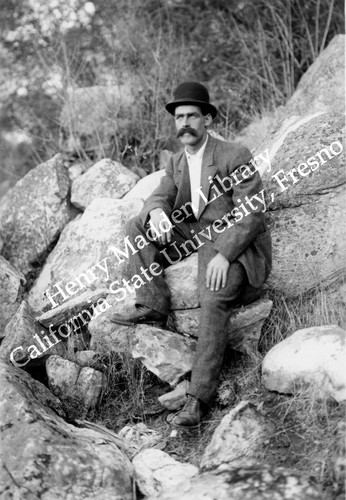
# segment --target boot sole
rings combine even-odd
[[[168,423],[173,427],[186,430],[192,430],[197,429],[201,426],[202,422],[202,421],[197,424],[193,425],[187,425],[189,426],[183,425],[181,425],[174,423],[174,417],[177,415],[175,414],[169,414],[166,419],[167,424]]]
[[[147,325],[159,328],[164,328],[166,325],[166,321],[160,321],[150,320],[133,322],[125,320],[121,320],[109,319],[112,323],[121,325],[126,326],[131,326],[133,327],[139,325]]]

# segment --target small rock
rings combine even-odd
[[[24,290],[25,280],[24,276],[13,267],[7,260],[0,256],[0,339],[4,337],[4,330],[6,325],[10,320],[18,309],[20,305],[20,301]]]
[[[71,202],[78,208],[83,210],[96,198],[102,197],[116,199],[122,198],[136,183],[140,178],[128,169],[119,163],[106,158],[101,160],[91,167],[83,174],[77,177],[72,184],[71,193]]]
[[[95,407],[102,393],[105,389],[106,380],[103,374],[89,367],[81,367],[71,361],[63,359],[58,356],[50,356],[46,363],[46,369],[48,378],[49,386],[54,395],[58,397],[65,404],[66,410],[75,417],[84,414],[91,408]]]
[[[99,357],[98,353],[92,350],[85,350],[83,351],[77,351],[75,354],[75,359],[79,366],[84,367],[93,367],[97,362]]]
[[[178,384],[174,390],[160,396],[158,400],[162,406],[171,411],[175,411],[182,407],[185,403],[187,399],[186,392],[188,391],[189,383],[186,379]]]
[[[138,451],[145,448],[151,448],[155,447],[160,444],[165,444],[163,436],[158,432],[149,428],[143,423],[140,423],[126,426],[119,431],[118,435],[135,446],[136,446]]]
[[[132,354],[133,358],[138,359],[143,363],[146,368],[157,376],[162,380],[168,383],[174,387],[184,375],[191,371],[196,344],[195,340],[184,337],[179,334],[147,325],[139,325],[136,327],[134,343],[132,349]]]
[[[75,163],[68,168],[68,172],[71,183],[72,182],[78,177],[84,173],[88,168],[88,165],[84,163],[80,162],[76,162],[78,163]]]
[[[262,364],[262,382],[267,389],[285,393],[295,393],[305,387],[311,387],[320,398],[331,397],[339,402],[346,400],[346,374],[345,370],[346,348],[346,332],[336,325],[327,325],[325,326],[317,326],[299,330],[272,348],[266,355]]]
[[[132,462],[135,472],[136,481],[141,492],[145,495],[149,496],[159,494],[166,488],[175,489],[182,483],[198,474],[198,469],[193,465],[186,463],[181,463],[175,460],[169,455],[161,450],[153,449],[147,449],[140,452],[135,457]]]
[[[270,433],[273,432],[273,428],[266,420],[256,409],[253,404],[246,401],[242,401],[225,416],[214,432],[211,441],[207,447],[201,461],[200,466],[203,470],[208,470],[217,469],[221,471],[248,465],[255,465],[263,453],[263,443]]]

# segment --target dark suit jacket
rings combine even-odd
[[[257,171],[251,176],[237,185],[233,184],[232,189],[226,192],[215,179],[215,175],[222,179],[228,176],[242,165],[246,165],[252,157],[250,151],[241,145],[222,141],[209,136],[202,162],[201,183],[203,194],[210,203],[200,199],[198,219],[202,227],[212,226],[215,220],[230,212],[236,207],[245,215],[245,211],[240,206],[247,195],[250,199],[253,195],[258,194],[263,188],[261,179]],[[236,222],[229,228],[226,221],[216,229],[221,230],[226,227],[223,233],[218,233],[211,228],[213,247],[231,261],[239,260],[245,267],[250,285],[256,288],[260,288],[269,275],[271,268],[271,240],[269,232],[266,226],[263,210],[263,205],[253,200],[254,206],[258,206],[258,210],[252,210],[246,205],[249,214]],[[162,178],[159,186],[147,200],[141,212],[143,223],[147,222],[150,210],[159,207],[169,216],[191,199],[189,174],[186,156],[184,151],[171,157],[166,168],[166,175]],[[215,193],[209,181],[212,177],[223,194],[212,202]],[[239,174],[238,178],[243,179]]]

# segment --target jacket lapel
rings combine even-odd
[[[179,207],[185,204],[186,202],[191,201],[190,180],[188,165],[186,155],[184,151],[178,163],[177,168],[179,179],[178,191],[177,196],[175,203],[175,207]]]
[[[207,144],[204,153],[202,162],[201,177],[201,184],[202,196],[200,196],[199,208],[198,215],[198,219],[200,218],[203,211],[208,203],[211,184],[210,185],[209,179],[212,179],[216,173],[218,167],[214,163],[214,153],[216,142],[209,134]]]

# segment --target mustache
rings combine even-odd
[[[188,126],[180,129],[177,134],[176,137],[177,138],[181,137],[183,134],[188,132],[190,134],[195,137],[197,137],[197,135],[196,131],[192,128]]]

